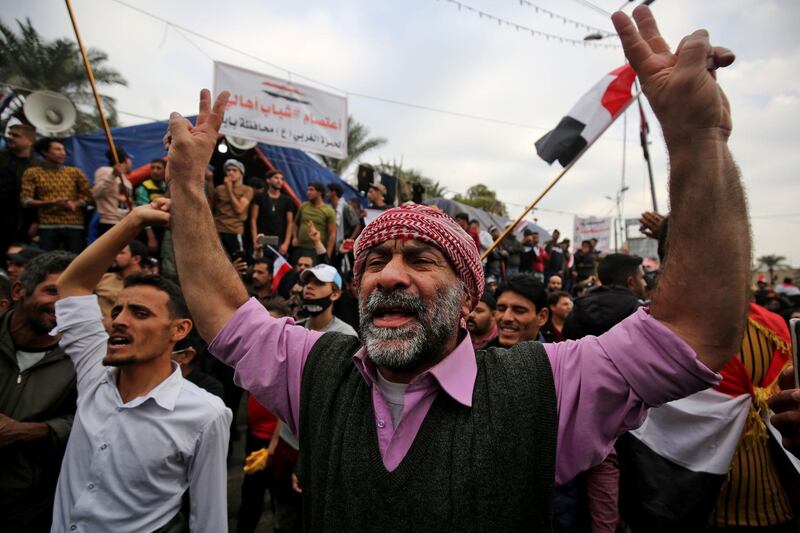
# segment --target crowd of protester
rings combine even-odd
[[[0,158],[1,248],[6,260],[0,279],[0,502],[3,531],[227,531],[229,520],[226,496],[233,441],[244,440],[244,477],[235,530],[256,531],[266,511],[276,531],[375,527],[370,511],[389,517],[388,531],[426,516],[440,522],[417,524],[423,529],[551,529],[560,532],[663,531],[798,531],[800,475],[791,456],[800,457],[799,391],[792,392],[788,319],[800,313],[800,290],[791,280],[758,279],[751,289],[744,329],[699,330],[682,337],[649,315],[652,297],[702,290],[681,279],[680,240],[670,241],[672,225],[685,235],[687,214],[642,214],[643,233],[657,241],[662,271],[646,271],[641,257],[599,249],[594,239],[572,244],[555,228],[547,239],[528,229],[497,242],[504,228],[486,227],[462,212],[450,217],[434,208],[415,205],[391,208],[383,184],[371,183],[365,198],[346,202],[341,185],[310,182],[299,206],[285,192],[285,175],[279,168],[251,177],[240,160],[228,159],[221,169],[197,167],[204,178],[196,190],[178,180],[178,192],[167,185],[167,167],[185,175],[187,142],[150,162],[148,178],[134,186],[130,154],[120,145],[89,181],[81,169],[65,166],[65,145],[56,138],[37,139],[30,125],[11,126]],[[687,399],[702,403],[703,389],[710,386],[747,397],[741,420],[713,438],[734,443],[723,474],[696,485],[684,465],[669,464],[673,477],[643,460],[641,422],[655,428]],[[429,337],[453,351],[420,375],[404,357],[405,350],[426,357]],[[696,413],[685,411],[670,431],[697,436],[710,426],[702,408]],[[426,508],[388,508],[406,486],[430,496]],[[411,316],[419,319],[419,339],[391,336],[375,324],[392,324],[401,331]],[[718,356],[701,359],[697,339],[719,333]],[[741,296],[709,290],[713,310]],[[681,309],[687,324],[701,328],[703,310]],[[466,397],[452,376],[476,373]],[[766,425],[771,409],[784,444]],[[358,485],[370,475],[381,479],[367,489]],[[366,208],[382,213],[368,226]],[[722,352],[731,342],[740,345],[737,355]],[[422,294],[413,297],[398,289],[413,286]],[[246,431],[239,435],[237,419],[246,418]],[[369,283],[381,287],[364,298]],[[96,229],[87,230],[95,210]]]

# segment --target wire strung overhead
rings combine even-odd
[[[620,44],[600,43],[596,41],[586,41],[582,39],[575,39],[545,32],[528,27],[491,14],[473,7],[458,0],[444,0],[447,2],[456,6],[459,11],[465,10],[476,14],[482,19],[486,19],[495,22],[500,26],[506,26],[526,33],[530,33],[531,37],[536,37],[543,38],[548,41],[553,41],[562,44],[571,44],[574,46],[582,46],[586,48],[603,49],[621,49]],[[551,16],[555,17],[555,13]]]
[[[611,37],[616,35],[613,32],[589,25],[573,19],[564,16],[544,8],[526,0],[518,0],[521,6],[532,8],[537,14],[541,13],[547,15],[552,19],[556,19],[566,24],[572,25],[578,29],[582,28],[588,31],[598,33],[605,37]]]

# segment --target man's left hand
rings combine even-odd
[[[0,447],[3,447],[14,442],[15,439],[13,438],[14,432],[14,425],[17,424],[17,421],[5,415],[0,413]]]
[[[614,13],[612,20],[619,35],[627,58],[641,81],[643,90],[660,122],[667,144],[691,141],[694,133],[705,132],[727,140],[732,128],[730,110],[728,100],[716,81],[715,69],[728,66],[734,61],[735,56],[729,49],[711,46],[707,30],[698,30],[683,39],[674,54],[659,32],[654,18],[648,6],[640,5],[633,12],[636,27],[623,12]]]

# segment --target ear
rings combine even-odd
[[[182,318],[184,319],[176,319],[172,321],[172,332],[170,340],[173,344],[183,339],[188,335],[192,328],[193,324],[190,319]]]
[[[467,293],[465,292],[462,298],[461,311],[461,318],[466,319],[470,315],[472,307],[473,307],[471,303],[471,299]]]
[[[549,317],[549,308],[544,306],[537,314],[537,323],[539,328],[543,327],[546,324]]]
[[[333,288],[333,290],[330,296],[331,301],[335,301],[339,299],[341,296],[341,289],[339,289],[334,283]]]
[[[635,279],[633,276],[630,276],[626,277],[626,287],[629,289],[633,290],[635,286]]]
[[[12,301],[16,303],[22,300],[26,295],[26,291],[21,282],[17,281],[13,283],[11,289],[11,293]]]
[[[179,355],[174,357],[173,360],[180,365],[189,364],[193,361],[197,354],[195,348],[189,347],[183,352]]]
[[[5,298],[0,298],[0,313],[1,313],[8,309],[12,304],[12,300]]]

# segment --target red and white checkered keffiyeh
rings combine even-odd
[[[462,229],[454,219],[444,212],[424,205],[414,204],[407,204],[402,206],[385,211],[365,227],[355,243],[354,284],[358,289],[368,250],[388,240],[397,239],[414,239],[434,246],[442,251],[457,275],[463,281],[473,309],[479,301],[484,289],[484,277],[482,263],[473,239]]]

